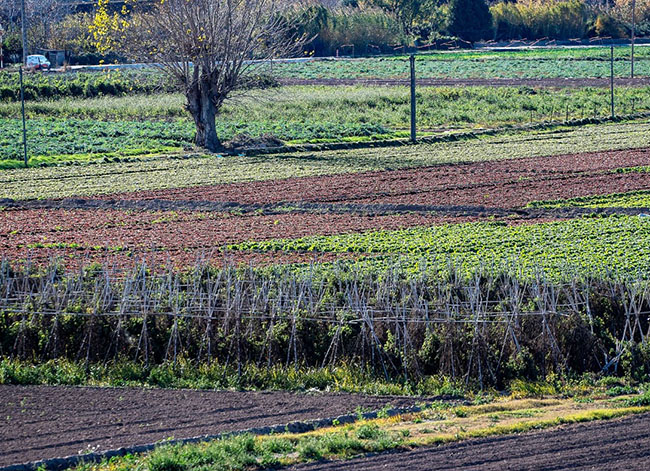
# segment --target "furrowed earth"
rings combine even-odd
[[[248,241],[340,234],[500,219],[508,224],[535,223],[578,217],[589,212],[584,210],[522,210],[527,204],[541,200],[552,200],[644,190],[650,188],[646,166],[650,165],[650,151],[646,149],[626,150],[443,165],[410,169],[298,178],[106,195],[96,198],[7,202],[0,225],[0,248],[6,256],[45,263],[58,255],[69,265],[78,265],[79,260],[105,260],[113,258],[123,264],[141,257],[148,257],[158,263],[168,262],[178,266],[192,266],[198,259],[223,260],[222,250],[226,246]],[[338,257],[331,254],[236,254],[238,261],[276,262],[332,261]],[[640,211],[622,210],[613,210],[622,214],[636,214]]]
[[[415,406],[416,398],[368,396],[345,394],[297,394],[278,392],[250,392],[137,389],[129,388],[89,388],[0,386],[0,399],[2,414],[0,421],[0,467],[18,463],[68,456],[91,451],[102,451],[148,444],[172,438],[189,438],[261,427],[288,424],[292,422],[332,418],[347,414],[354,414],[355,409],[376,410],[388,405],[398,408]]]

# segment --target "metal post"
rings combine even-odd
[[[21,17],[22,39],[22,61],[23,65],[26,65],[28,44],[27,39],[27,22],[25,16],[25,0],[21,0]]]
[[[4,68],[3,55],[3,35],[4,31],[2,26],[0,23],[0,69]]]
[[[415,55],[410,55],[410,75],[411,81],[410,85],[411,89],[411,143],[417,143],[416,128],[416,86],[415,63]]]
[[[23,68],[21,65],[19,69],[20,85],[21,104],[22,112],[23,138],[24,162],[25,168],[28,167],[27,146],[26,128],[25,107],[24,91],[23,78]]]
[[[635,12],[636,8],[636,0],[632,0],[632,20],[631,43],[631,78],[634,78],[634,66],[635,38],[636,20],[636,16]]]
[[[611,103],[611,117],[614,118],[615,116],[615,112],[614,89],[614,46],[611,46],[610,67],[610,81]]]

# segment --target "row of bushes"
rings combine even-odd
[[[530,0],[524,2],[510,3],[505,2],[494,5],[490,10],[493,16],[494,30],[494,38],[498,40],[521,39],[539,39],[543,38],[562,39],[593,37],[603,37],[624,38],[631,34],[629,22],[631,15],[615,9],[607,11],[603,10],[595,10],[582,0],[554,0],[543,2],[536,0]],[[642,34],[647,31],[650,26],[650,10],[646,13],[646,9],[639,9],[637,33]]]
[[[114,70],[106,72],[83,72],[67,74],[46,74],[36,73],[24,75],[24,82],[25,100],[55,99],[67,97],[88,98],[107,96],[123,96],[129,94],[134,94],[168,93],[178,91],[178,87],[164,74],[154,72]],[[1,72],[0,77],[0,101],[16,101],[20,99],[19,77],[17,73]],[[277,86],[277,81],[270,76],[263,74],[247,75],[240,85],[243,89],[266,88]]]
[[[521,0],[517,2],[504,1],[487,6],[484,0],[460,0],[438,1],[414,0],[406,3],[419,5],[416,14],[409,10],[409,14],[393,7],[387,8],[387,2],[372,1],[344,3],[355,6],[327,8],[321,5],[312,5],[293,12],[286,20],[296,25],[298,32],[314,38],[305,51],[318,56],[339,54],[356,55],[391,52],[396,46],[412,44],[414,40],[422,42],[431,42],[442,37],[458,37],[471,41],[483,39],[490,40],[531,39],[568,39],[594,37],[607,37],[622,38],[630,35],[629,12],[621,5],[628,0],[617,0],[613,8],[606,10],[598,9],[585,0]],[[650,31],[650,0],[639,0],[637,11],[637,36]]]
[[[607,7],[585,0],[503,0],[496,2],[485,0],[420,0],[398,1],[374,0],[341,0],[338,7],[328,8],[317,2],[294,12],[287,18],[299,31],[314,39],[309,46],[308,52],[317,55],[335,55],[337,51],[343,53],[369,54],[379,52],[391,52],[396,46],[413,44],[414,41],[432,43],[439,39],[461,38],[467,41],[525,39],[568,39],[594,37],[606,37],[623,38],[631,35],[632,0],[610,0]],[[636,0],[636,33],[640,36],[650,33],[650,0]]]
[[[162,74],[135,72],[112,71],[104,73],[83,73],[50,75],[37,73],[33,74],[25,74],[24,80],[25,99],[30,100],[67,97],[88,98],[102,96],[120,96],[132,93],[142,93],[169,92],[174,90],[173,84]],[[0,101],[15,101],[20,99],[19,77],[17,73],[6,73],[0,73]]]

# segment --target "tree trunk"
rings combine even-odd
[[[223,146],[217,135],[215,122],[217,110],[207,91],[209,88],[209,83],[197,82],[187,93],[188,108],[195,122],[197,131],[195,142],[197,146],[205,148],[212,152],[219,152],[224,150]]]

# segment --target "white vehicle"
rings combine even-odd
[[[51,64],[44,55],[28,55],[26,62],[26,68],[29,70],[49,70]]]

